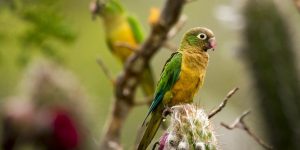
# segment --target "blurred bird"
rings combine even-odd
[[[118,0],[107,0],[106,3],[102,3],[99,0],[97,5],[91,5],[91,11],[98,15],[102,18],[105,29],[106,35],[106,41],[112,53],[119,59],[120,59],[123,64],[125,64],[126,60],[133,54],[140,44],[144,39],[143,30],[142,32],[141,24],[132,16],[127,13]],[[150,66],[148,65],[145,70],[141,78],[141,86],[143,91],[146,96],[153,96],[155,88],[155,83],[153,75]]]
[[[148,116],[152,114],[150,121],[148,122],[146,130],[140,143],[137,150],[145,150],[151,142],[155,135],[163,119],[163,114],[166,108],[176,105],[184,103],[192,103],[195,94],[203,84],[207,66],[209,58],[207,51],[216,47],[216,41],[213,33],[210,29],[199,27],[195,27],[197,28],[190,29],[184,36],[181,42],[180,47],[178,51],[172,54],[171,58],[169,58],[165,65],[161,74],[161,77],[157,85],[154,99],[150,107],[147,115],[143,123],[143,127]]]

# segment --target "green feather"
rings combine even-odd
[[[190,45],[197,45],[197,44],[199,40],[196,36],[192,35],[188,35],[190,36],[187,36],[187,41],[188,41]]]
[[[178,80],[181,69],[182,54],[179,52],[175,52],[177,53],[173,53],[166,63],[161,74],[161,77],[157,85],[156,91],[155,93],[155,97],[151,105],[147,115],[145,119],[143,124],[144,124],[147,118],[157,107],[157,106],[161,104],[165,95],[173,86],[176,82]]]
[[[120,3],[119,0],[109,0],[105,5],[105,12],[108,13],[115,14],[119,13],[123,13],[124,11],[124,9]]]
[[[166,63],[162,72],[161,75],[160,81],[158,82],[155,94],[155,97],[151,105],[148,113],[144,121],[143,125],[144,125],[147,118],[150,114],[152,114],[151,118],[147,126],[147,128],[141,141],[137,149],[140,150],[145,150],[149,144],[150,144],[156,133],[162,121],[162,116],[161,116],[164,109],[163,101],[164,97],[170,90],[174,85],[179,78],[179,75],[181,70],[182,54],[179,52],[175,52],[177,53],[173,53]]]
[[[133,33],[135,39],[137,43],[141,43],[144,39],[144,37],[141,25],[140,24],[136,19],[135,17],[129,15],[127,18],[127,20],[130,26]]]

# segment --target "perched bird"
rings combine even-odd
[[[112,53],[124,64],[129,57],[133,54],[138,47],[140,43],[144,40],[143,32],[141,26],[137,20],[132,16],[127,13],[118,0],[107,0],[105,4],[100,2],[97,6],[99,7],[92,7],[91,9],[102,18],[105,29],[106,35],[106,41]],[[145,70],[141,78],[141,84],[142,90],[146,96],[153,96],[155,89],[155,83],[154,78],[149,64]],[[96,11],[92,9],[97,8]]]
[[[188,32],[186,32],[182,40],[178,52],[173,53],[166,63],[161,74],[161,77],[157,85],[153,101],[150,107],[147,115],[143,123],[143,127],[148,116],[152,114],[150,121],[147,123],[147,127],[142,139],[138,147],[138,150],[145,150],[151,142],[155,135],[163,119],[163,113],[166,108],[171,107],[175,105],[193,102],[193,98],[195,94],[203,84],[207,66],[209,58],[207,51],[216,47],[216,41],[214,35],[212,31],[206,28],[201,27],[191,28]]]

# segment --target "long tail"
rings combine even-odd
[[[143,92],[145,96],[149,97],[153,96],[153,95],[155,91],[155,82],[154,77],[152,71],[150,67],[150,65],[148,65],[143,73],[142,77],[141,78],[141,87]]]
[[[139,144],[137,149],[140,150],[146,150],[146,149],[151,142],[155,135],[163,119],[161,115],[162,115],[162,110],[163,109],[159,108],[163,106],[159,106],[156,110],[157,111],[153,112],[150,120],[148,124],[147,125],[146,131],[145,131],[141,141]]]

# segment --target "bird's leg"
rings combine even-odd
[[[162,114],[163,119],[167,119],[165,118],[173,112],[171,108],[167,106],[165,106],[165,108],[162,113]]]

